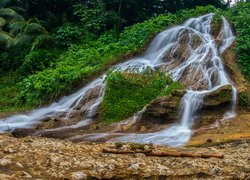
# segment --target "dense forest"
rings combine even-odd
[[[237,35],[237,44],[235,51],[238,57],[238,61],[246,78],[250,79],[249,49],[250,45],[249,35],[250,31],[249,24],[250,20],[249,11],[249,3],[238,3],[236,6],[229,8],[229,2],[225,3],[218,0],[207,0],[203,1],[189,0],[169,0],[87,0],[13,0],[0,0],[0,8],[0,90],[0,112],[4,112],[23,111],[32,107],[45,104],[63,95],[73,91],[83,84],[87,82],[112,64],[121,60],[139,53],[146,47],[150,38],[160,31],[169,26],[180,23],[189,18],[197,16],[205,13],[216,12],[216,17],[223,15],[227,17],[234,25]]]

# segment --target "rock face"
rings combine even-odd
[[[235,46],[235,44],[233,44],[233,45],[229,47],[223,52],[222,57],[223,62],[225,69],[230,77],[230,78],[234,83],[234,84],[239,92],[246,92],[247,90],[247,85],[246,81],[241,73],[241,71],[237,62],[236,56],[233,50],[233,49]]]
[[[232,86],[230,85],[226,85],[221,87],[204,97],[203,106],[203,108],[205,108],[217,106],[230,102],[231,102],[232,98]]]
[[[178,112],[181,101],[182,98],[185,93],[185,91],[183,90],[179,90],[171,93],[170,95],[166,96],[160,97],[154,100],[149,104],[147,105],[145,110],[142,116],[143,121],[144,120],[154,121],[158,121],[162,123],[170,123],[175,122],[178,116]]]
[[[191,56],[194,50],[198,49],[198,48],[202,43],[202,39],[196,34],[191,31],[187,30],[185,30],[179,34],[179,38],[175,45],[165,52],[163,59],[164,62],[168,62],[158,67],[161,69],[166,70],[171,70],[179,66],[189,59]],[[200,69],[190,64],[183,72],[181,78],[178,80],[180,81],[188,87],[192,89],[207,89],[208,85],[208,82],[207,82],[202,69]],[[191,74],[194,74],[195,72],[195,77]]]
[[[185,91],[181,90],[179,91],[175,91],[170,94],[171,95],[160,97],[156,99],[146,106],[146,109],[142,116],[142,120],[165,123],[171,123],[175,122],[179,119],[179,115],[178,113],[182,98],[185,93]],[[221,87],[204,97],[203,106],[201,107],[206,109],[209,108],[217,107],[231,102],[232,98],[232,89],[231,85],[226,85],[222,87]]]

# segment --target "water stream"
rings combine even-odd
[[[159,70],[171,75],[173,80],[183,82],[188,88],[186,93],[182,99],[180,110],[181,118],[180,122],[169,128],[157,132],[141,134],[132,133],[130,134],[123,134],[119,133],[119,137],[114,138],[109,141],[139,142],[161,144],[175,146],[183,145],[188,142],[192,134],[192,127],[195,113],[202,105],[204,97],[218,88],[228,84],[232,84],[232,108],[223,116],[230,119],[236,115],[235,110],[237,95],[237,90],[233,85],[226,72],[222,63],[221,56],[225,49],[231,45],[235,38],[233,34],[230,26],[226,19],[222,16],[222,27],[219,36],[219,44],[212,35],[211,28],[211,24],[213,17],[213,13],[195,18],[191,18],[181,25],[170,28],[158,34],[153,40],[144,55],[119,64],[112,67],[113,71],[124,71],[140,73],[146,70],[154,71]],[[104,74],[103,76],[91,82],[74,94],[65,97],[47,107],[35,110],[29,113],[20,115],[16,115],[0,120],[0,131],[4,132],[13,130],[17,128],[26,128],[33,127],[40,123],[45,117],[55,117],[59,114],[70,121],[71,116],[77,106],[79,106],[88,92],[97,89],[98,96],[91,99],[83,103],[86,108],[87,114],[80,121],[73,125],[45,130],[43,131],[58,131],[69,128],[77,128],[91,124],[94,119],[94,113],[101,103],[104,95],[105,89]],[[109,136],[109,131],[107,133],[88,135],[89,140],[102,136]],[[139,115],[137,114],[134,119]]]

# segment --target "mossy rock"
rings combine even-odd
[[[203,108],[211,107],[216,106],[218,106],[227,103],[231,102],[232,98],[232,86],[228,84],[228,85],[223,86],[217,89],[206,96],[204,97],[203,104]]]
[[[149,104],[146,107],[146,109],[144,113],[143,114],[143,118],[141,118],[145,121],[146,120],[152,121],[157,121],[159,120],[164,122],[164,123],[168,122],[170,123],[176,121],[178,117],[178,113],[181,102],[181,100],[185,93],[185,90],[181,89],[177,90],[175,90],[168,95],[167,96],[159,97],[154,100]]]

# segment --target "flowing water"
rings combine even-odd
[[[119,141],[140,142],[171,145],[176,146],[184,145],[190,138],[192,134],[192,127],[195,113],[202,105],[204,97],[218,88],[228,84],[232,84],[232,108],[225,114],[224,118],[231,118],[236,115],[235,110],[237,95],[237,91],[230,80],[226,72],[222,63],[221,56],[225,49],[231,45],[235,38],[233,34],[230,26],[226,19],[222,16],[222,27],[217,40],[212,36],[211,25],[213,14],[208,14],[197,18],[191,18],[181,25],[170,28],[162,32],[156,36],[143,56],[124,62],[111,68],[115,71],[124,71],[136,73],[140,73],[146,70],[151,71],[159,70],[171,75],[173,80],[183,82],[188,88],[180,106],[180,112],[181,118],[180,122],[171,127],[157,132],[140,134],[133,133],[127,134],[117,133],[118,137],[109,140],[112,141]],[[45,117],[55,117],[60,116],[65,120],[71,121],[75,111],[80,108],[85,108],[85,114],[80,121],[73,125],[49,129],[42,131],[61,131],[59,130],[83,127],[90,124],[94,121],[95,113],[102,101],[105,90],[105,74],[103,76],[93,81],[77,92],[69,96],[63,98],[58,102],[47,107],[35,110],[27,114],[11,116],[0,121],[0,131],[11,131],[17,128],[27,128],[37,126]],[[87,139],[92,140],[98,137],[104,137],[110,135],[108,131],[107,133],[93,134],[83,135],[88,137]],[[88,93],[96,90],[97,95],[84,100]],[[137,113],[131,120],[134,121],[139,118],[141,113]],[[74,140],[74,137],[69,138]]]

